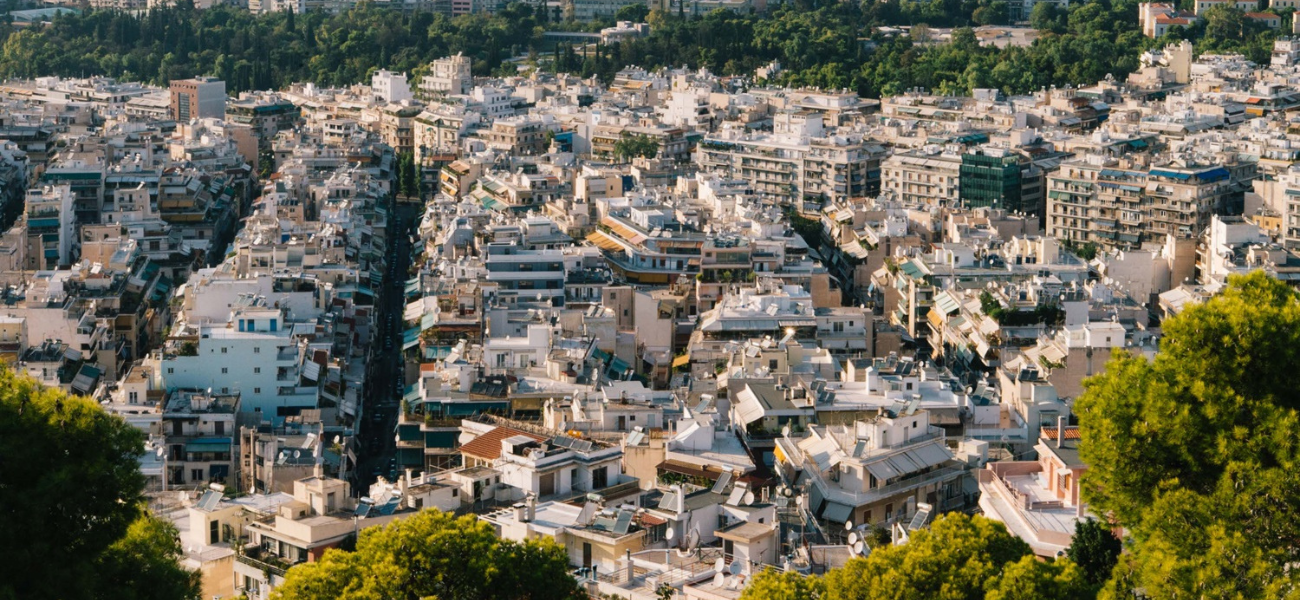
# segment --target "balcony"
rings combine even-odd
[[[843,489],[837,483],[828,481],[816,469],[804,469],[822,490],[826,499],[854,507],[861,506],[874,502],[885,500],[891,497],[925,485],[956,479],[967,471],[966,466],[953,466],[942,468],[915,476],[890,484],[863,492],[856,492]]]
[[[260,550],[260,548],[254,547],[245,551],[248,553],[236,554],[236,561],[240,563],[254,568],[263,573],[268,573],[281,578],[285,577],[287,570],[293,566],[278,557],[271,555],[267,555]]]

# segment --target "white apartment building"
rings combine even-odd
[[[804,198],[811,196],[836,200],[868,196],[879,193],[881,160],[888,154],[883,147],[867,139],[861,134],[823,128],[821,114],[803,112],[787,113],[776,115],[773,134],[728,131],[708,136],[699,143],[694,162],[702,168],[715,170],[729,177],[741,179],[749,183],[755,193],[786,199]]]
[[[28,269],[43,269],[69,265],[73,262],[75,245],[78,239],[75,234],[76,216],[74,209],[74,196],[69,185],[64,184],[30,189],[27,194],[25,215],[28,239]]]
[[[436,60],[430,63],[429,72],[420,79],[419,89],[428,95],[460,95],[468,93],[473,84],[473,79],[471,69],[472,64],[469,58],[458,52],[456,55]]]
[[[314,386],[300,387],[299,353],[282,309],[266,307],[263,302],[247,301],[231,310],[229,322],[200,325],[174,336],[161,356],[158,372],[165,389],[185,388],[206,389],[225,394],[238,392],[241,396],[241,410],[248,412],[259,410],[268,418],[290,408],[316,408],[318,391]]]
[[[371,84],[372,95],[377,103],[399,103],[412,100],[413,96],[405,73],[396,73],[381,69],[373,74]]]

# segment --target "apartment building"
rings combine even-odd
[[[1213,215],[1240,215],[1245,187],[1255,178],[1255,163],[1231,163],[1221,166],[1183,166],[1167,165],[1142,169],[1126,168],[1110,164],[1070,161],[1048,176],[1046,234],[1078,244],[1090,242],[1104,248],[1131,248],[1146,242],[1162,242],[1166,236],[1186,238],[1198,235],[1208,227]]]
[[[211,77],[198,77],[190,79],[171,81],[170,86],[170,117],[176,121],[187,122],[193,119],[212,118],[219,119],[225,117],[226,91],[225,82]]]
[[[941,206],[957,206],[961,199],[960,189],[962,161],[961,156],[951,153],[941,152],[937,149],[894,153],[882,163],[882,189],[889,192],[905,203]]]
[[[69,265],[74,261],[78,239],[75,233],[77,220],[73,210],[74,199],[69,185],[52,185],[28,190],[22,225],[26,226],[28,263],[24,266],[31,270],[50,269]]]
[[[210,483],[235,484],[237,475],[237,416],[240,410],[240,398],[238,394],[221,394],[195,389],[172,389],[165,400],[157,434],[165,436],[166,454],[163,465],[169,489],[204,488]]]
[[[419,89],[428,96],[443,95],[460,95],[468,93],[473,84],[471,69],[471,59],[458,52],[456,55],[432,61],[429,66],[428,72],[422,77],[418,85]]]
[[[1079,458],[1078,449],[1081,438],[1078,427],[1065,426],[1063,418],[1058,425],[1042,428],[1036,449],[1039,459],[1031,461],[1002,461],[990,463],[977,473],[981,497],[979,503],[985,516],[1004,523],[1009,531],[1029,544],[1038,556],[1048,558],[1059,556],[1070,546],[1076,522],[1089,516],[1080,496],[1081,476],[1087,467]]]
[[[873,195],[881,191],[881,163],[888,154],[884,148],[859,134],[823,128],[821,114],[799,113],[779,113],[773,134],[738,134],[726,132],[709,135],[699,142],[694,161],[700,168],[715,170],[725,176],[747,181],[756,193],[788,200],[811,196],[833,200],[839,200]]]
[[[157,356],[159,376],[165,388],[210,388],[219,393],[240,393],[242,410],[249,412],[259,411],[268,418],[284,410],[317,407],[318,390],[315,386],[300,387],[301,372],[299,352],[292,334],[292,327],[284,318],[284,308],[266,306],[264,299],[245,297],[232,309],[227,322],[204,323],[174,328],[167,345]]]
[[[896,405],[873,418],[859,420],[849,425],[811,426],[805,438],[783,437],[777,440],[777,461],[785,481],[795,481],[800,477],[807,477],[807,509],[830,528],[840,531],[864,524],[887,526],[913,517],[923,503],[940,512],[963,508],[966,500],[961,481],[967,476],[966,468],[953,460],[954,456],[945,444],[943,429],[930,425],[930,412],[905,405]]]

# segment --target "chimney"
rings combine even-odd
[[[323,448],[324,442],[323,423],[319,424],[318,433],[314,450],[314,463],[313,476],[319,479],[324,477],[324,471]]]
[[[527,521],[531,522],[535,520],[536,506],[536,497],[530,494],[525,500],[526,516]]]
[[[1065,435],[1065,423],[1066,417],[1060,415],[1058,418],[1057,428],[1056,447],[1061,449]]]
[[[516,521],[522,523],[528,522],[525,503],[520,502],[514,504],[512,507],[514,511],[514,516]]]
[[[631,553],[630,549],[625,550],[626,562],[627,581],[633,581],[634,577],[634,573],[633,564],[631,557]]]

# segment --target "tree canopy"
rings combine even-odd
[[[1122,543],[1111,530],[1095,519],[1083,519],[1076,522],[1074,534],[1066,554],[1082,571],[1089,584],[1099,588],[1109,578],[1122,549]]]
[[[34,380],[0,368],[0,515],[0,536],[10,541],[7,551],[0,552],[0,599],[184,598],[197,597],[197,579],[178,566],[174,527],[146,517],[142,509],[144,481],[137,458],[143,453],[143,434],[117,417],[107,413],[93,401],[42,386]]]
[[[1300,295],[1283,283],[1258,272],[1231,278],[1224,293],[1165,322],[1161,348],[1153,360],[1117,352],[1103,373],[1089,380],[1076,405],[1082,431],[1081,458],[1091,466],[1084,474],[1082,493],[1095,512],[1110,515],[1131,532],[1133,552],[1123,556],[1105,592],[1119,598],[1141,587],[1149,598],[1228,597],[1300,597],[1300,575],[1286,566],[1300,560],[1300,478],[1296,477],[1300,444],[1300,394],[1294,386],[1294,374],[1300,371]]]
[[[937,518],[929,529],[913,532],[908,542],[900,546],[882,545],[865,558],[854,558],[841,568],[831,570],[823,577],[808,577],[768,570],[758,574],[742,593],[741,600],[913,600],[1021,600],[1049,598],[1068,600],[1089,598],[1090,590],[1080,569],[1067,559],[1044,563],[1034,557],[1028,545],[1008,532],[1002,524],[982,517],[951,513]]]
[[[478,75],[515,73],[510,57],[523,57],[524,64],[610,81],[625,66],[705,68],[722,75],[745,75],[776,59],[784,67],[771,83],[853,90],[866,97],[896,94],[916,86],[941,93],[965,93],[974,88],[997,88],[1009,93],[1029,93],[1045,87],[1095,83],[1109,74],[1122,78],[1139,67],[1139,53],[1185,37],[1196,40],[1198,51],[1239,52],[1266,64],[1276,31],[1266,31],[1229,9],[1213,10],[1209,21],[1154,41],[1143,36],[1136,23],[1137,0],[1102,0],[1071,4],[1067,12],[1038,3],[1029,18],[1042,35],[1028,47],[980,45],[969,25],[1006,22],[1009,4],[1001,0],[933,0],[929,2],[784,2],[761,16],[722,9],[682,16],[657,10],[644,14],[652,29],[647,37],[577,47],[548,41],[545,31],[597,31],[609,21],[556,23],[554,14],[517,2],[496,13],[451,17],[426,11],[399,11],[364,2],[341,14],[283,12],[259,15],[224,4],[201,10],[184,1],[142,13],[105,10],[59,15],[48,28],[19,29],[0,24],[0,76],[103,75],[158,84],[200,74],[225,79],[229,92],[277,88],[305,80],[324,85],[348,85],[366,80],[375,69],[384,68],[420,76],[431,60],[463,51]],[[955,27],[949,44],[932,41],[928,26]],[[877,27],[913,25],[911,36],[880,33]],[[619,17],[640,17],[645,7],[627,7]]]
[[[521,544],[498,538],[490,525],[471,516],[457,518],[446,512],[427,510],[384,527],[362,530],[355,553],[332,548],[317,562],[298,565],[288,571],[284,584],[275,590],[277,600],[372,600],[433,598],[455,600],[579,600],[586,595],[568,573],[568,557],[551,539],[533,540]]]
[[[639,157],[652,158],[657,155],[659,148],[658,142],[646,135],[625,135],[615,142],[614,153],[617,157],[628,159]]]

